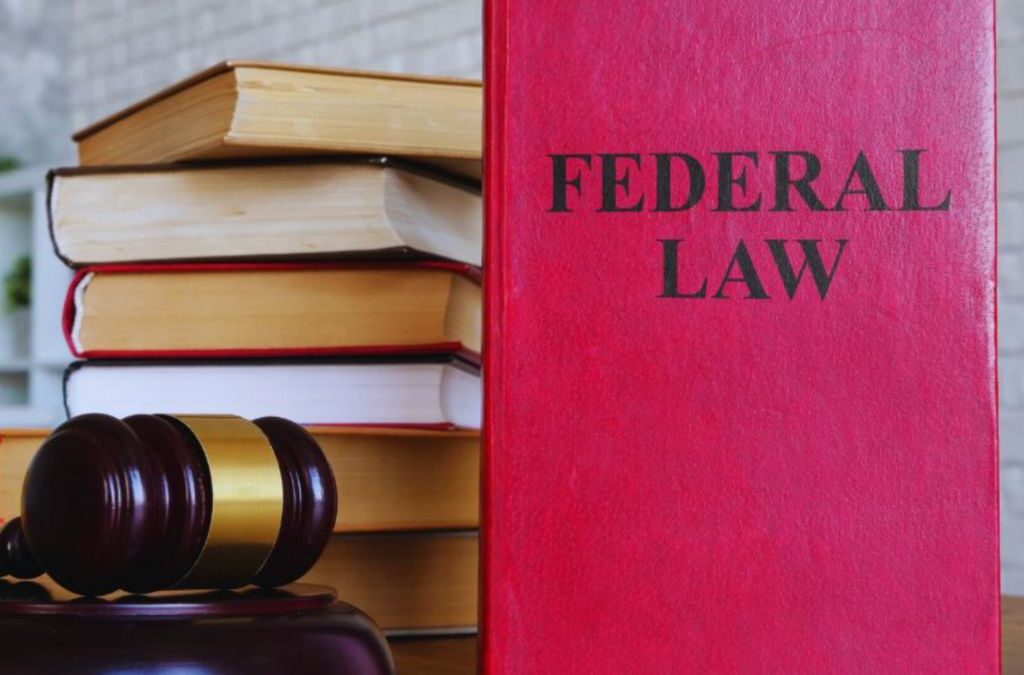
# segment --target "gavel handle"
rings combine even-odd
[[[8,522],[0,531],[0,576],[12,576],[19,579],[32,579],[45,573],[30,550],[22,527],[21,518],[17,517]]]

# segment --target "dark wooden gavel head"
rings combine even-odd
[[[137,415],[120,420],[106,415],[86,414],[65,422],[48,437],[32,459],[23,488],[21,517],[11,520],[0,532],[0,574],[26,579],[46,573],[67,590],[84,595],[101,595],[121,589],[138,594],[173,588],[234,588],[246,585],[277,586],[293,582],[307,572],[321,554],[332,531],[337,511],[336,485],[331,470],[315,439],[301,426],[281,418],[265,417],[251,422],[232,416]]]

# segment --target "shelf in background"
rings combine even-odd
[[[45,188],[47,169],[36,167],[28,167],[0,173],[0,200],[10,197],[17,197],[31,193],[38,188]]]
[[[64,419],[61,385],[63,371],[70,360],[61,332],[60,317],[64,294],[72,274],[53,253],[48,230],[46,207],[46,168],[29,167],[0,173],[0,280],[6,275],[19,258],[27,255],[32,265],[31,280],[32,303],[28,310],[9,312],[0,298],[0,426],[53,426]]]
[[[0,409],[0,427],[7,428],[52,428],[60,420],[55,420],[54,411],[48,408],[41,409],[26,405],[22,406],[12,406],[2,405]]]

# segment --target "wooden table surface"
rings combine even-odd
[[[396,642],[392,645],[398,668],[398,675],[474,675],[476,668],[476,640],[470,637]],[[1003,675],[1024,675],[1024,598],[1007,598],[1003,601]]]

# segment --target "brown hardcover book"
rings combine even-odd
[[[391,639],[390,644],[397,672],[403,675],[474,675],[477,671],[477,639],[473,636],[460,636],[458,637],[440,637],[413,639]]]
[[[310,572],[300,579],[300,583],[328,586],[335,589],[339,600],[357,607],[366,613],[393,638],[470,636],[475,633],[477,620],[478,537],[475,531],[443,531],[416,533],[339,534],[331,538],[322,556]],[[34,580],[50,590],[55,582],[44,576]],[[344,492],[339,505],[344,509]],[[68,595],[61,590],[57,595]]]
[[[400,155],[428,161],[467,175],[479,176],[482,139],[482,88],[476,81],[363,72],[246,61],[227,61],[201,72],[74,134],[81,165],[138,164],[200,159],[340,153]]]
[[[430,254],[479,267],[482,253],[482,206],[478,188],[387,158],[370,158],[359,161],[323,160],[158,165],[127,167],[93,167],[56,169],[50,176],[50,222],[56,251],[71,265],[156,261],[256,258],[279,259],[351,256],[391,256],[403,253]]]
[[[357,427],[310,427],[311,432],[323,449],[334,472],[341,500],[335,531],[340,532],[473,528],[478,525],[479,433],[475,431],[434,431]],[[0,431],[0,522],[19,516],[22,483],[33,454],[50,431],[41,429],[10,429]]]
[[[91,357],[167,357],[292,356],[423,351],[463,353],[472,359],[480,352],[482,297],[474,270],[454,263],[421,262],[401,264],[326,263],[144,265],[85,267],[69,289],[64,328],[73,354]]]
[[[383,628],[390,631],[419,631],[424,630],[473,631],[477,622],[478,543],[475,531],[456,532],[338,535],[329,543],[321,559],[301,581],[335,587],[341,599],[363,609]],[[339,495],[344,509],[344,491]]]
[[[1004,675],[1024,675],[1024,598],[1003,596],[1002,601],[1002,662]]]

